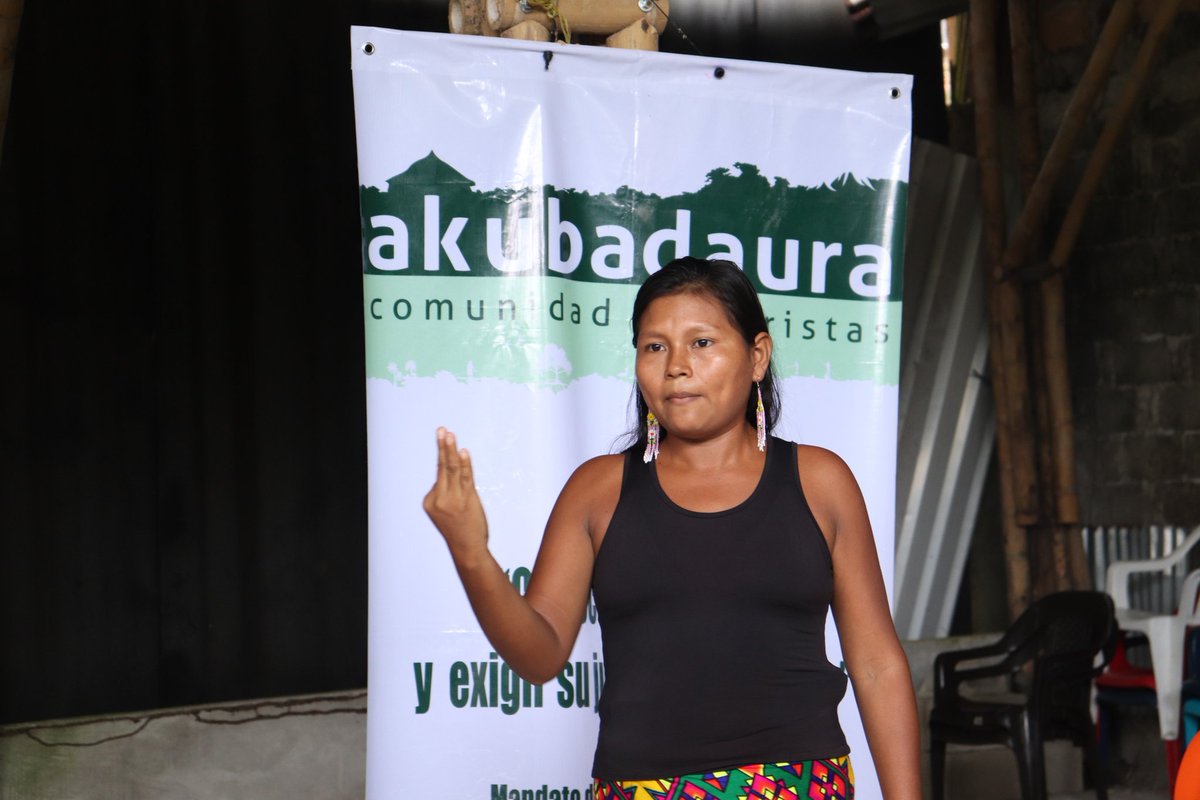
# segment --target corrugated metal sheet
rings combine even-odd
[[[931,142],[916,140],[913,147],[908,218],[899,421],[895,593],[894,604],[897,629],[903,639],[947,636],[994,441],[994,416],[990,386],[986,382],[988,339],[981,246],[981,222],[976,161]]]
[[[1081,534],[1093,584],[1100,591],[1108,591],[1106,570],[1111,563],[1122,561],[1166,558],[1173,553],[1190,534],[1200,529],[1169,526],[1091,526],[1082,528]],[[1185,576],[1196,566],[1197,556],[1195,551],[1168,570],[1156,573],[1140,573],[1130,576],[1128,589],[1132,608],[1162,613],[1173,613],[1176,609]]]

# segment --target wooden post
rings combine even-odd
[[[627,49],[658,51],[659,31],[645,19],[640,19],[606,38],[606,46]]]
[[[9,108],[15,63],[15,54],[17,39],[23,8],[23,0],[0,0],[0,153],[2,153]]]
[[[1000,159],[995,41],[996,0],[970,0],[970,25],[973,91],[975,108],[977,155],[980,167],[982,205],[984,214],[984,250],[989,273],[988,298],[991,376],[996,409],[996,431],[1003,514],[1003,528],[1010,616],[1015,618],[1030,602],[1030,566],[1025,526],[1036,521],[1035,479],[1028,416],[1022,313],[1018,288],[1010,281],[997,280],[997,272],[1003,253],[1006,222]]]
[[[664,29],[669,8],[668,0],[660,0],[644,13],[636,0],[558,0],[557,6],[559,15],[566,20],[573,34],[598,34],[606,36],[613,34],[643,19],[660,32]],[[487,16],[493,28],[499,31],[504,31],[525,20],[534,20],[549,28],[552,24],[544,11],[532,4],[529,11],[522,10],[521,0],[486,0]]]
[[[1085,124],[1095,99],[1106,83],[1108,71],[1134,15],[1134,0],[1117,0],[1109,13],[1106,23],[1079,84],[1074,93],[1021,213],[1015,225],[1000,270],[1008,273],[1027,263],[1037,240],[1044,229],[1053,190],[1068,162]]]

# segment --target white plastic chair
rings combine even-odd
[[[1188,573],[1183,582],[1177,610],[1173,613],[1145,611],[1131,608],[1129,598],[1129,577],[1138,573],[1169,573],[1186,558],[1190,550],[1200,542],[1200,528],[1194,531],[1168,557],[1114,562],[1107,567],[1106,588],[1114,602],[1118,626],[1123,630],[1143,632],[1148,638],[1156,688],[1161,738],[1173,744],[1179,739],[1181,689],[1186,629],[1191,625],[1200,624],[1200,606],[1197,602],[1197,595],[1200,590],[1200,569]]]

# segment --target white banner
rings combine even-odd
[[[604,659],[592,608],[566,669],[544,687],[524,683],[500,661],[479,630],[442,541],[420,508],[435,473],[434,428],[445,424],[471,450],[494,553],[519,588],[526,582],[551,505],[570,472],[587,457],[611,451],[630,420],[633,361],[629,317],[637,285],[662,264],[680,255],[723,256],[739,263],[759,289],[771,326],[784,409],[780,436],[833,449],[853,468],[866,496],[889,593],[891,589],[902,250],[910,133],[910,78],[588,47],[354,28],[352,42],[362,212],[368,406],[370,519],[368,797],[409,798],[434,791],[458,798],[576,800],[588,798]],[[851,695],[841,711],[862,799],[879,794]],[[829,658],[838,664],[840,651],[831,628]]]

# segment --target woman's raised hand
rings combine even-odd
[[[487,554],[487,523],[481,501],[475,487],[472,467],[469,454],[465,449],[459,450],[453,433],[440,426],[437,430],[438,457],[436,482],[423,500],[423,508],[446,541],[456,562],[470,561]]]

